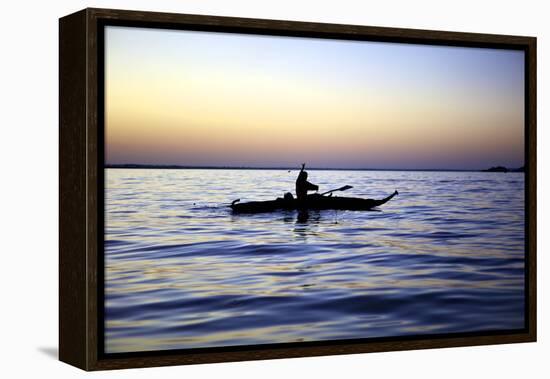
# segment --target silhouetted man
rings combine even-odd
[[[316,191],[320,188],[318,186],[307,181],[308,174],[305,170],[304,172],[305,164],[303,162],[301,170],[296,181],[296,193],[298,201],[302,201],[306,199],[308,191]]]

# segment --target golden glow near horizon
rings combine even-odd
[[[115,27],[106,27],[105,101],[106,117],[106,163],[111,164],[135,163],[222,166],[294,166],[306,160],[309,166],[367,168],[433,168],[474,169],[498,165],[523,166],[524,126],[523,52],[503,50],[346,41]]]

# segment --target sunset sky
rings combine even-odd
[[[107,26],[105,34],[105,150],[107,164],[166,164],[208,166],[294,167],[305,161],[309,167],[423,169],[481,169],[497,165],[520,168],[524,163],[524,53],[520,51],[335,40],[181,31]]]

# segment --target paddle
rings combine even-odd
[[[321,192],[321,196],[334,192],[339,191],[345,191],[349,189],[354,188],[352,186],[348,185],[341,187],[337,189],[335,189],[322,193]]]

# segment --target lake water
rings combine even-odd
[[[237,197],[243,201],[272,199],[293,190],[297,171],[277,170],[216,170],[106,169],[105,204],[105,351],[109,353],[225,346],[515,329],[524,327],[524,173],[356,171],[310,171],[309,179],[323,191],[349,184],[354,188],[338,195],[381,198],[398,189],[399,195],[376,211],[311,211],[306,221],[293,211],[251,215],[233,215],[227,205]]]

